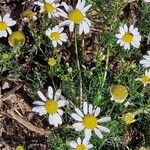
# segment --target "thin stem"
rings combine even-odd
[[[79,74],[80,90],[80,102],[81,106],[83,101],[82,100],[82,92],[83,94],[82,85],[82,80],[81,71],[80,64],[78,51],[77,42],[77,37],[76,28],[75,30],[75,34],[74,32],[75,40],[75,49],[77,62],[77,66]]]
[[[109,57],[110,53],[110,49],[108,48],[107,47],[107,51],[106,60],[105,71],[102,83],[101,87],[102,89],[104,85],[106,80],[108,69]]]

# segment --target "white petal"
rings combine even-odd
[[[83,11],[84,13],[88,11],[92,5],[91,4],[82,9],[82,13]]]
[[[46,103],[39,101],[34,101],[33,104],[36,105],[44,105]]]
[[[102,126],[98,126],[98,129],[105,132],[110,133],[110,130],[107,128]]]
[[[89,27],[88,23],[86,21],[83,21],[82,25],[83,23],[84,32],[85,34],[89,33],[90,30]]]
[[[72,21],[69,26],[70,33],[71,32],[73,32],[74,27],[74,23]]]
[[[33,107],[32,111],[35,112],[39,113],[39,115],[43,115],[47,113],[47,112],[44,106],[35,106],[37,107]]]
[[[62,45],[62,41],[59,40],[58,42],[61,46]]]
[[[79,35],[81,35],[84,30],[84,28],[82,24],[80,24],[79,27]]]
[[[64,2],[62,2],[62,4],[67,12],[68,12],[69,8],[69,6]]]
[[[126,24],[124,26],[124,31],[127,32],[128,32],[128,28]]]
[[[69,25],[70,23],[70,21],[68,20],[66,20],[62,22],[59,24],[60,27],[65,25]]]
[[[93,112],[93,108],[92,104],[89,104],[89,114],[92,114]]]
[[[71,141],[69,145],[73,148],[76,148],[77,147],[77,143],[75,141]]]
[[[66,101],[64,100],[59,100],[58,102],[58,106],[61,107],[65,106],[66,105]]]
[[[82,0],[81,3],[77,4],[76,7],[77,8],[80,10],[82,10],[85,6],[85,0]]]
[[[91,130],[87,129],[85,129],[85,139],[89,141],[91,137],[91,134],[92,136]]]
[[[132,33],[134,29],[134,26],[132,24],[129,28],[129,31]]]
[[[72,125],[73,127],[76,131],[82,131],[84,128],[82,124],[83,123],[75,123]]]
[[[52,41],[53,46],[56,47],[57,47],[57,42],[56,41]]]
[[[94,116],[97,117],[100,113],[100,108],[98,106],[95,111],[95,112]]]
[[[62,120],[60,115],[57,113],[53,116],[55,116],[55,120],[60,126],[62,124]]]
[[[83,106],[83,110],[84,114],[87,114],[88,112],[88,103],[86,102],[84,102]]]
[[[101,139],[103,138],[103,136],[101,132],[100,133],[100,129],[99,131],[96,127],[94,130],[94,131],[97,136]]]
[[[48,88],[48,97],[50,100],[53,99],[53,89],[50,85]]]
[[[46,101],[46,97],[39,91],[37,93],[42,100],[45,101]]]
[[[89,19],[88,18],[84,18],[84,20],[89,24],[87,25],[91,26],[91,23]]]
[[[122,34],[116,34],[115,36],[120,39],[121,37],[122,39]]]
[[[61,117],[63,115],[63,111],[60,109],[58,109],[58,112]]]
[[[81,140],[80,136],[77,140],[78,145],[82,144],[81,143]]]
[[[82,112],[77,108],[75,108],[76,113],[81,117],[83,118],[84,116]]]
[[[10,14],[7,13],[3,18],[4,23],[5,22],[10,18]]]
[[[49,115],[49,118],[48,119],[50,124],[53,125],[54,124],[54,120],[53,115]]]
[[[59,89],[58,89],[55,94],[54,99],[58,100],[60,98],[61,94],[61,90]]]
[[[52,17],[51,13],[48,13],[48,18],[51,19]]]
[[[10,35],[12,32],[12,31],[8,26],[7,30]]]
[[[99,122],[107,122],[111,120],[111,117],[102,117],[102,118],[97,121]]]
[[[124,28],[121,26],[119,27],[119,31],[123,36],[125,33]]]
[[[5,37],[7,37],[7,31],[5,30],[0,33]]]
[[[91,144],[89,144],[85,147],[89,149],[93,147],[93,145]]]
[[[82,118],[78,115],[74,113],[71,114],[71,115],[73,119],[77,120],[78,121],[82,121]]]

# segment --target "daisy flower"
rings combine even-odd
[[[37,92],[39,96],[42,100],[43,101],[35,101],[32,103],[38,106],[36,106],[31,110],[38,113],[39,113],[40,117],[41,116],[48,113],[49,117],[48,119],[50,124],[55,126],[56,128],[57,126],[62,124],[62,120],[61,115],[62,117],[63,113],[62,109],[59,108],[62,107],[66,105],[66,101],[61,98],[61,91],[60,89],[56,91],[55,95],[53,97],[53,90],[51,86],[49,86],[48,89],[48,98],[47,98],[39,91]]]
[[[12,26],[16,24],[16,20],[15,22],[14,20],[10,18],[10,14],[6,14],[3,18],[0,16],[0,37],[7,37],[7,30],[10,35],[12,32],[10,28],[10,26]]]
[[[143,55],[143,58],[139,63],[143,65],[144,68],[146,68],[150,67],[150,51],[147,52],[148,55]]]
[[[91,138],[92,132],[93,130],[97,136],[102,139],[103,137],[102,132],[101,134],[101,130],[103,132],[108,132],[109,134],[110,130],[109,129],[103,126],[102,125],[103,122],[106,122],[111,120],[111,118],[109,117],[103,117],[99,119],[97,118],[100,113],[100,109],[99,107],[95,108],[90,104],[89,103],[89,106],[87,102],[84,102],[83,107],[83,112],[77,108],[75,108],[76,113],[72,113],[71,115],[73,119],[74,119],[79,122],[74,123],[73,126],[74,127],[76,131],[80,131],[84,130],[85,134],[85,139],[88,140]]]
[[[55,1],[56,0],[45,0],[43,3],[39,1],[33,3],[35,4],[39,6],[40,6],[41,9],[40,12],[41,13],[45,12],[48,13],[48,16],[51,20],[52,15],[53,17],[57,17],[61,16],[62,13],[60,12],[64,12],[59,8],[58,8],[60,4],[56,4]]]
[[[128,91],[126,87],[122,85],[116,84],[118,85],[114,85],[112,86],[110,91],[111,95],[111,100],[113,100],[117,103],[123,103],[126,99],[128,95]]]
[[[93,145],[88,143],[90,142],[85,139],[84,138],[82,142],[81,139],[82,138],[78,138],[76,143],[76,141],[72,141],[71,140],[70,145],[73,149],[74,150],[87,150],[93,147]]]
[[[79,25],[79,33],[80,35],[83,31],[85,34],[89,32],[90,30],[91,23],[87,17],[86,19],[86,14],[85,14],[89,9],[92,6],[90,5],[89,5],[85,7],[85,0],[78,0],[78,2],[75,8],[73,8],[73,7],[69,5],[69,6],[64,2],[62,2],[62,4],[67,12],[68,13],[62,12],[63,15],[64,13],[64,17],[68,19],[66,20],[61,23],[60,22],[60,26],[67,25],[69,25],[69,28],[71,32],[73,31],[74,27],[74,25]]]
[[[146,70],[145,73],[146,74],[144,74],[139,78],[134,79],[137,81],[141,81],[141,83],[145,86],[148,84],[150,84],[150,70]]]
[[[130,49],[130,45],[132,45],[136,48],[139,48],[141,39],[141,36],[138,31],[138,28],[134,28],[134,26],[132,25],[128,28],[126,24],[124,26],[120,26],[119,31],[121,33],[117,34],[116,35],[117,39],[118,38],[117,44],[120,44],[120,46],[124,46],[125,49]]]
[[[18,31],[14,31],[16,32],[11,32],[13,33],[9,36],[8,41],[10,45],[10,46],[14,47],[23,46],[25,42],[25,36],[22,32]]]
[[[135,118],[134,120],[135,115],[131,113],[125,113],[127,114],[123,115],[123,119],[126,124],[130,124],[134,122],[135,122]]]
[[[49,27],[47,31],[46,29],[46,34],[52,41],[53,46],[56,47],[57,47],[57,43],[61,45],[62,45],[62,42],[66,42],[68,38],[66,34],[66,33],[61,32],[65,29],[62,27],[56,26],[51,30]]]

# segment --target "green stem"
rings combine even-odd
[[[75,40],[75,49],[77,62],[77,66],[79,74],[80,90],[80,104],[82,105],[83,100],[82,99],[82,92],[83,94],[82,85],[82,80],[81,71],[79,59],[78,49],[77,44],[77,37],[76,28],[75,30],[75,34],[74,32]]]

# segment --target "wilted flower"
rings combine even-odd
[[[9,44],[13,47],[23,46],[25,42],[25,36],[22,32],[18,31],[16,31],[12,32],[13,33],[9,36],[8,40]]]
[[[110,92],[111,94],[111,100],[113,100],[117,103],[123,103],[126,99],[128,95],[128,91],[126,87],[122,85],[116,84],[118,85],[112,85]]]

